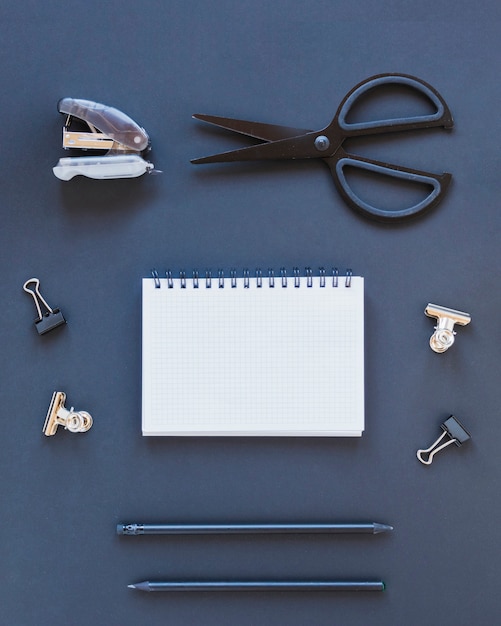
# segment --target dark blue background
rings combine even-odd
[[[498,2],[306,2],[155,1],[63,1],[2,3],[0,50],[2,137],[0,145],[2,342],[0,492],[2,515],[0,574],[0,623],[11,626],[52,625],[340,625],[345,626],[490,625],[499,621],[499,448],[500,174],[501,28]],[[298,439],[145,439],[141,437],[140,288],[150,269],[312,267],[349,267],[366,278],[366,432],[360,440]],[[365,155],[425,170],[454,173],[451,189],[441,205],[422,219],[402,225],[382,225],[362,219],[343,204],[324,165],[316,161],[193,167],[188,160],[247,143],[190,119],[193,113],[208,113],[314,129],[327,125],[343,95],[361,80],[384,71],[418,75],[439,90],[452,110],[456,124],[452,132],[437,130],[358,144]],[[164,174],[132,180],[100,181],[79,178],[63,184],[50,171],[63,154],[57,101],[66,95],[115,105],[146,128],[152,139],[151,159]],[[265,537],[117,538],[116,522],[332,521],[373,520],[394,524],[393,534],[375,537]],[[149,578],[284,578],[383,578],[388,586],[384,594],[139,594],[126,585]],[[95,425],[85,436],[59,432],[50,440],[40,433],[53,390],[66,391],[69,404],[92,413]],[[472,324],[458,330],[456,345],[441,356],[427,346],[434,322],[422,313],[428,301],[470,312]],[[31,276],[39,277],[45,299],[62,309],[69,325],[40,338],[33,327],[35,309],[21,286]],[[429,468],[416,461],[416,449],[430,445],[451,412],[473,433],[467,446],[445,450]],[[405,189],[374,185],[373,194],[396,204]]]

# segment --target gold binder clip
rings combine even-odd
[[[93,420],[90,414],[84,411],[75,411],[73,407],[69,410],[64,407],[66,396],[65,392],[54,392],[52,398],[48,411],[43,429],[43,433],[47,436],[51,436],[55,434],[59,425],[63,426],[72,433],[85,432],[89,430],[93,424]]]
[[[442,353],[452,346],[455,340],[455,331],[453,330],[455,323],[464,326],[470,323],[471,317],[468,313],[429,303],[425,309],[425,315],[436,318],[438,322],[434,332],[430,339],[430,346],[432,350],[438,353]]]
[[[471,438],[470,434],[459,421],[459,420],[452,415],[441,425],[442,433],[434,443],[428,449],[421,449],[417,451],[417,457],[420,462],[426,465],[430,465],[432,463],[434,455],[440,451],[453,443],[459,447]],[[441,443],[444,438],[448,437],[448,440],[443,443]],[[428,453],[428,459],[423,457]]]

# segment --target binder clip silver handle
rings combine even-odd
[[[459,421],[452,414],[441,426],[443,432],[433,444],[428,449],[421,449],[417,451],[417,457],[420,462],[426,465],[430,465],[433,461],[433,457],[440,451],[452,444],[454,444],[459,447],[464,443],[471,438],[470,434]],[[443,443],[441,443],[447,436],[449,439]],[[428,455],[427,459],[424,455]]]
[[[67,395],[63,392],[54,392],[51,401],[43,428],[43,433],[47,436],[55,435],[57,428],[61,425],[67,430],[74,433],[85,432],[89,430],[93,424],[93,420],[90,414],[85,411],[75,411],[73,407],[69,410],[64,407]]]
[[[31,278],[24,283],[23,290],[32,296],[36,307],[38,316],[35,322],[36,331],[41,335],[61,325],[67,323],[62,313],[58,308],[52,309],[47,302],[42,296],[40,292],[40,281],[36,278]],[[35,288],[29,288],[29,284],[33,284]],[[42,306],[45,311],[42,311]]]
[[[470,323],[471,317],[468,313],[429,303],[425,309],[425,315],[436,318],[438,322],[434,332],[430,339],[430,346],[432,350],[438,353],[442,353],[452,346],[455,340],[455,332],[453,329],[455,324],[466,325]]]

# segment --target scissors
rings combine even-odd
[[[336,186],[340,194],[349,206],[363,215],[384,222],[394,222],[424,213],[438,204],[446,192],[452,178],[450,173],[435,174],[377,161],[348,153],[342,147],[346,139],[351,138],[438,127],[452,128],[453,120],[450,110],[441,95],[430,85],[418,78],[406,74],[388,73],[373,76],[356,85],[343,99],[331,123],[320,131],[315,131],[208,115],[194,114],[193,118],[264,141],[257,145],[192,160],[194,164],[262,160],[306,159],[321,158],[329,167]],[[357,101],[366,93],[383,85],[404,85],[424,95],[435,106],[435,112],[431,114],[357,123],[346,122],[348,115]],[[363,170],[401,180],[425,184],[431,189],[426,198],[411,207],[395,210],[376,208],[358,196],[348,183],[345,171],[347,167]]]

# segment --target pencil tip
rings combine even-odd
[[[375,523],[374,526],[374,534],[377,534],[393,530],[393,526],[385,524]]]
[[[139,582],[134,584],[128,585],[128,589],[129,588],[141,591],[150,591],[150,585],[148,581],[142,581],[144,582]]]

